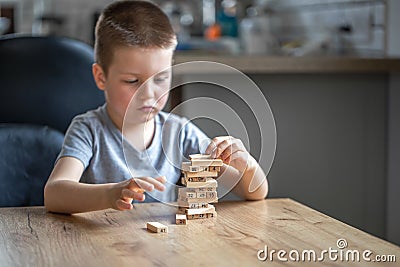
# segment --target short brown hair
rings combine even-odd
[[[176,47],[176,36],[167,16],[159,7],[152,3],[147,1],[117,1],[112,3],[104,9],[97,22],[95,32],[95,60],[103,69],[106,73],[112,60],[113,53],[116,47],[140,47],[149,48],[154,47],[167,49]]]

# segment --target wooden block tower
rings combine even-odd
[[[220,171],[220,168],[223,164],[221,159],[214,159],[209,155],[195,154],[189,156],[191,161],[182,163],[182,176],[181,180],[184,187],[178,189],[178,213],[176,216],[176,224],[186,224],[188,220],[194,219],[211,218],[216,217],[216,212],[214,207],[211,203],[219,202],[216,189],[218,185],[215,179],[218,175]]]

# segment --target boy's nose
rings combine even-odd
[[[153,98],[154,96],[154,86],[151,81],[151,80],[152,79],[148,80],[144,83],[141,86],[138,92],[140,98],[142,99]]]

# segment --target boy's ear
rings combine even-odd
[[[106,78],[105,74],[102,68],[98,63],[94,63],[92,66],[92,70],[93,76],[97,86],[100,90],[105,90],[105,86]]]

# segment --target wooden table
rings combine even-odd
[[[266,266],[330,265],[345,266],[396,266],[400,260],[400,251],[399,247],[340,222],[290,199],[268,199],[263,201],[249,202],[224,202],[216,204],[218,215],[216,219],[193,220],[186,225],[174,225],[176,208],[160,203],[142,204],[136,205],[134,210],[124,212],[109,210],[73,215],[66,215],[47,213],[43,207],[13,208],[0,208],[0,266],[181,266],[251,266],[255,265]],[[397,262],[382,263],[372,262],[368,263],[361,257],[364,250],[370,250],[372,254],[368,255],[371,260],[377,255],[395,255]],[[169,225],[169,234],[157,234],[148,232],[145,227],[147,221],[156,221]],[[339,260],[334,260],[334,254],[329,258],[328,252],[321,255],[322,250],[337,250],[336,256],[340,257],[340,251],[349,258],[349,262]],[[268,257],[272,250],[283,250],[287,253],[280,252],[280,260],[277,252],[263,261],[257,258],[265,258],[265,246],[268,246]],[[339,239],[345,239],[348,246],[340,250],[337,243]],[[360,254],[360,261],[353,261],[353,253],[357,249]],[[305,261],[299,263],[296,259],[296,250],[299,254],[299,262],[304,254]],[[313,261],[312,249],[316,254],[316,262]]]

